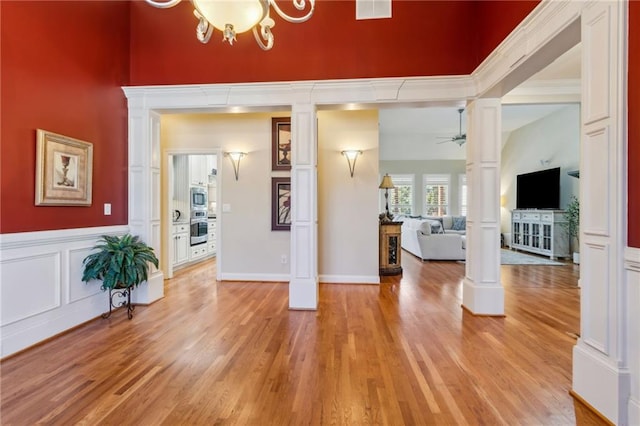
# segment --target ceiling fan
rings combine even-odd
[[[461,108],[459,110],[458,108],[459,118],[459,133],[456,135],[452,137],[445,137],[446,140],[437,143],[439,144],[447,142],[453,142],[457,144],[458,146],[462,146],[466,141],[466,132],[464,135],[462,132],[462,113],[465,109]]]

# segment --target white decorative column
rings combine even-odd
[[[466,244],[466,269],[463,287],[463,307],[475,315],[504,316],[504,290],[500,281],[500,163],[501,141],[501,103],[499,99],[479,99],[469,103],[467,107],[467,159],[466,170],[468,190],[469,209],[467,219]]]
[[[586,3],[581,15],[582,62],[582,126],[581,133],[580,184],[581,322],[580,336],[573,352],[573,392],[588,403],[615,424],[628,425],[630,387],[628,330],[631,325],[627,302],[628,295],[623,264],[626,235],[626,195],[627,191],[625,150],[626,46],[627,2],[602,1]]]
[[[292,132],[292,167],[291,171],[292,189],[291,259],[291,266],[289,290],[289,309],[313,310],[317,309],[319,297],[318,274],[317,174],[317,135],[316,110],[314,105],[309,102],[293,103],[291,120]],[[309,93],[307,85],[302,85],[298,88],[300,94]]]
[[[160,115],[142,106],[143,100],[138,97],[134,98],[129,97],[129,173],[128,177],[129,223],[130,233],[138,236],[154,249],[156,256],[161,260],[160,195]],[[152,265],[150,272],[149,280],[136,288],[132,293],[132,302],[139,304],[148,304],[164,297],[163,273]]]

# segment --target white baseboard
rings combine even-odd
[[[290,279],[290,274],[266,274],[244,273],[220,273],[220,281],[239,281],[262,282],[281,282],[288,283]]]
[[[371,284],[376,285],[380,284],[380,278],[378,275],[372,276],[346,275],[320,275],[319,278],[320,283],[359,284]]]

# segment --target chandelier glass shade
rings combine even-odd
[[[236,39],[236,35],[252,30],[259,46],[264,50],[269,50],[273,47],[274,39],[271,29],[275,26],[275,22],[270,16],[271,7],[277,15],[289,22],[296,23],[304,22],[312,16],[316,0],[291,0],[296,10],[301,11],[302,15],[298,17],[293,17],[283,12],[278,5],[276,0],[190,0],[194,7],[194,14],[199,21],[196,30],[196,35],[199,41],[206,43],[210,40],[214,27],[223,33],[223,41],[227,41],[231,46]],[[182,0],[145,0],[149,4],[158,8],[169,8],[178,4]]]

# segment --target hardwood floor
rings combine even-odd
[[[233,424],[238,425],[366,424],[409,425],[548,425],[605,424],[576,405],[569,394],[571,382],[571,353],[579,327],[579,291],[577,287],[577,266],[502,266],[502,278],[505,288],[506,317],[475,317],[461,308],[461,283],[465,265],[454,262],[421,262],[407,254],[403,257],[403,277],[383,277],[382,285],[320,285],[320,305],[317,311],[288,311],[288,286],[280,283],[215,282],[215,260],[178,272],[175,278],[165,283],[166,297],[150,306],[138,306],[129,322],[124,311],[116,311],[109,320],[96,319],[68,333],[1,362],[1,424],[6,425],[56,424],[185,425]]]

